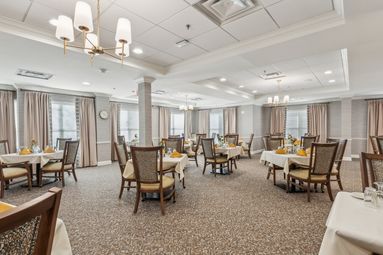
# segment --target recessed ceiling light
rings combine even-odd
[[[242,95],[242,97],[247,99],[250,98],[246,95]]]
[[[253,90],[252,93],[257,93],[257,90]]]
[[[332,70],[326,70],[324,73],[324,74],[329,75],[333,73]]]
[[[240,85],[239,88],[244,88],[244,85]]]
[[[58,20],[54,18],[53,18],[49,20],[49,23],[53,26],[57,26],[58,22]]]
[[[220,80],[220,82],[226,82],[228,80],[224,77],[222,77],[218,80]]]
[[[84,85],[87,86],[91,85],[90,84],[90,82],[85,81],[81,83]]]
[[[335,81],[336,80],[332,79],[327,82],[331,83],[335,83]]]
[[[217,90],[219,89],[215,86],[210,84],[209,84],[205,85],[205,86],[211,89]]]
[[[143,50],[140,48],[134,48],[133,51],[135,54],[139,54],[138,55],[143,53]]]
[[[237,95],[237,93],[233,91],[229,90],[226,90],[226,93],[233,95]]]

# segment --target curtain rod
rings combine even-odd
[[[88,96],[76,95],[63,93],[51,92],[42,91],[25,89],[24,88],[19,90],[21,90],[21,91],[38,92],[50,94],[55,95],[59,95],[70,96],[77,97],[90,98],[94,99],[95,97],[96,96],[91,97],[93,96]]]

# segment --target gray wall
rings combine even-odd
[[[341,136],[341,104],[340,100],[335,102],[330,102],[328,105],[328,136],[331,138],[340,138]]]
[[[111,147],[112,149],[111,141],[110,118],[104,119],[100,119],[99,112],[103,110],[107,111],[110,117],[110,113],[109,96],[96,96],[95,101],[96,125],[97,141],[96,139],[97,145],[97,156],[98,162],[102,164],[108,164],[111,160]]]
[[[366,151],[367,147],[367,112],[368,114],[367,101],[365,100],[362,99],[358,100],[352,100],[352,113],[351,117],[352,129],[352,138],[351,155],[358,155],[362,151]]]

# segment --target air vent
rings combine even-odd
[[[259,77],[265,80],[266,80],[276,79],[281,78],[286,76],[281,72],[277,71],[278,72],[273,72],[267,73],[265,70],[264,73],[261,75]]]
[[[157,91],[153,91],[152,94],[161,95],[165,94],[166,92],[163,90],[155,90]]]
[[[206,15],[210,19],[219,25],[223,25],[223,24],[231,22],[263,7],[256,0],[202,0],[193,6]]]
[[[24,77],[40,79],[48,80],[54,75],[52,74],[45,73],[34,71],[23,69],[18,69],[17,73],[16,74],[20,76],[24,76]]]

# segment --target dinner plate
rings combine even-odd
[[[364,194],[361,192],[353,192],[351,193],[352,197],[363,200],[364,198]]]

